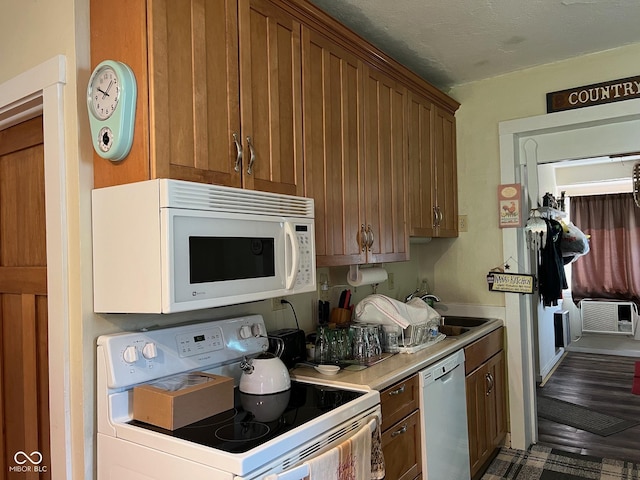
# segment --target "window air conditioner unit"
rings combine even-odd
[[[634,335],[638,319],[638,313],[636,305],[632,302],[618,301],[608,301],[582,300],[580,304],[582,323],[582,331],[590,333],[601,333],[625,335]]]

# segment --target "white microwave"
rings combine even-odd
[[[169,313],[223,306],[312,291],[316,290],[314,214],[314,199],[167,179],[158,179],[97,189],[92,191],[92,215],[94,294],[94,311],[107,313]]]

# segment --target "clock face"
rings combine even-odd
[[[118,105],[120,94],[120,86],[118,77],[113,68],[106,66],[97,71],[93,77],[90,86],[90,104],[94,115],[101,120],[106,120],[112,115]]]

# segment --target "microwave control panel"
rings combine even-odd
[[[297,288],[312,284],[314,280],[313,275],[313,268],[314,270],[313,259],[314,253],[312,250],[313,241],[311,237],[313,233],[309,226],[310,225],[296,225],[295,228],[299,251],[299,266],[295,283],[294,288]]]

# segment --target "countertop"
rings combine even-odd
[[[337,375],[323,375],[311,367],[297,367],[290,371],[291,378],[295,380],[347,388],[351,387],[366,388],[380,391],[409,376],[424,369],[431,364],[468,345],[478,339],[499,328],[504,322],[500,319],[491,319],[486,324],[473,328],[463,335],[449,337],[414,354],[398,353],[364,370],[356,371],[341,370]]]

